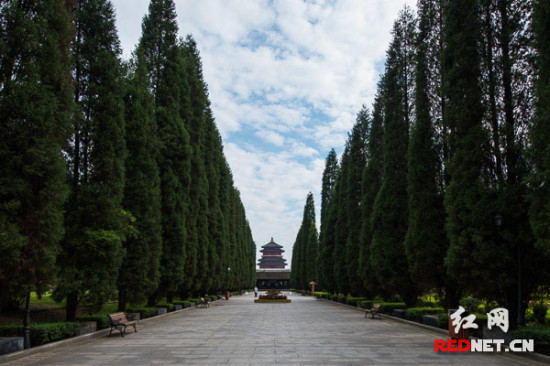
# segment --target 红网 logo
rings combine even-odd
[[[434,352],[499,352],[503,351],[508,352],[534,352],[534,339],[513,339],[506,348],[504,345],[505,341],[502,339],[450,339],[446,340],[437,338],[434,342]],[[463,329],[476,329],[479,327],[475,322],[475,315],[466,315],[465,309],[460,305],[458,310],[451,314],[450,318],[453,322],[448,326],[452,325],[454,333],[457,334]],[[508,332],[509,326],[509,314],[507,309],[503,308],[497,308],[487,313],[487,328],[490,329],[495,326],[499,327],[504,333]]]

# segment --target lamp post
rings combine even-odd
[[[522,263],[521,246],[518,242],[517,247],[517,320],[517,326],[519,327],[524,326],[524,320],[522,308],[523,308],[522,303]],[[500,230],[503,224],[503,215],[498,211],[494,218],[496,227]]]

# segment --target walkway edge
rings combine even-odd
[[[0,356],[0,364],[9,362],[14,360],[32,355],[38,353],[62,347],[72,344],[76,344],[85,342],[91,339],[103,336],[106,336],[110,333],[110,329],[103,329],[90,333],[61,340],[24,350],[3,355]],[[138,324],[148,323],[152,323],[170,316],[194,309],[196,307],[191,307],[174,311],[144,319],[139,320]],[[221,301],[220,299],[215,301]]]
[[[434,333],[448,336],[448,331],[443,329],[438,328],[415,322],[405,319],[399,318],[384,314],[380,314],[383,318],[391,321],[398,322],[422,329]],[[532,352],[527,352],[523,353],[507,353],[510,355],[528,358],[536,361],[543,362],[550,364],[550,357],[540,353]],[[322,301],[326,301],[335,304],[347,307],[364,313],[364,309],[326,299],[319,299]]]

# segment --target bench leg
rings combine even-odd
[[[135,334],[137,332],[136,325],[137,324],[132,324],[134,328]]]

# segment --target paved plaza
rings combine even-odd
[[[508,354],[453,353],[449,354],[435,353],[433,349],[434,339],[447,338],[436,333],[388,319],[365,319],[362,313],[349,307],[326,301],[317,301],[313,298],[293,295],[291,304],[254,304],[252,295],[232,297],[229,301],[216,301],[210,308],[186,310],[152,322],[144,322],[138,329],[138,333],[129,332],[125,338],[103,336],[82,342],[59,347],[12,361],[6,365],[255,365],[479,365],[487,366],[534,365],[543,364],[529,358]]]

